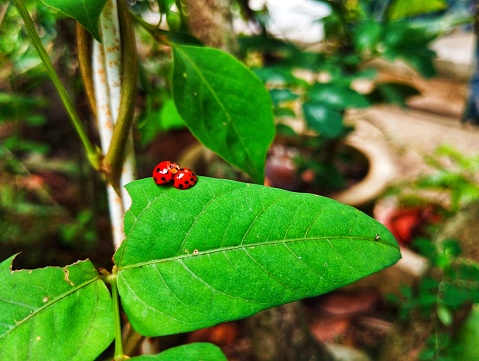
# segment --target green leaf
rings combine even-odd
[[[296,117],[296,113],[292,109],[284,107],[275,107],[273,113],[276,118],[287,117],[294,118]],[[278,132],[278,127],[276,127],[276,132]]]
[[[311,101],[303,104],[303,111],[308,127],[327,138],[336,138],[340,136],[344,129],[343,118],[340,112],[330,108],[321,102],[315,101]]]
[[[185,123],[178,113],[175,105],[173,99],[167,99],[159,110],[154,110],[149,113],[143,123],[139,128],[141,144],[144,147],[152,142],[160,132],[167,132],[171,130],[185,128]]]
[[[419,72],[420,75],[426,78],[430,78],[436,75],[437,73],[434,66],[433,59],[435,56],[435,54],[430,55],[414,54],[402,54],[402,58],[412,66],[415,70]]]
[[[438,318],[444,326],[451,326],[451,325],[453,321],[453,315],[451,311],[445,305],[439,304],[438,303],[437,310],[437,314]]]
[[[175,1],[176,0],[157,0],[157,1],[159,8],[161,14],[166,14],[170,12],[171,11],[171,7],[174,5]]]
[[[134,357],[130,360],[139,361],[214,361],[228,361],[218,346],[208,343],[193,343],[191,344],[183,345],[166,350],[157,355],[149,355]]]
[[[98,274],[90,261],[80,261],[64,268],[48,267],[40,269],[12,271],[11,266],[14,255],[0,264],[0,360],[68,360],[85,360],[94,359],[113,341],[113,312],[111,296],[103,281],[99,279]]]
[[[44,108],[49,104],[46,98],[40,98],[13,93],[0,92],[0,123],[7,121],[15,120],[20,119],[24,119],[31,115],[34,111],[39,109]]]
[[[395,104],[403,107],[407,106],[406,102],[409,97],[415,96],[421,94],[416,88],[407,84],[396,83],[392,82],[388,82],[386,83],[381,83],[377,84],[375,89],[369,96],[372,102],[383,102],[391,104]]]
[[[277,106],[281,103],[284,102],[291,101],[296,99],[300,96],[288,89],[271,89],[269,92],[274,105]]]
[[[384,52],[383,54],[385,58],[392,60],[399,58],[404,60],[424,77],[428,78],[434,76],[436,73],[433,63],[433,59],[437,56],[435,52],[429,48],[429,44],[438,35],[433,33],[428,33],[425,29],[412,27],[410,23],[406,21],[394,21],[387,24],[384,30],[382,47]]]
[[[75,19],[89,31],[94,36],[96,40],[101,42],[101,38],[99,30],[99,17],[107,0],[42,0],[43,3],[61,12],[66,15]]]
[[[259,78],[263,83],[267,83],[277,85],[302,86],[306,86],[307,82],[294,76],[294,75],[290,69],[282,67],[266,67],[264,68],[258,68],[254,69],[254,72]]]
[[[429,0],[425,1],[409,0],[397,0],[392,2],[392,3],[388,10],[388,17],[393,20],[405,18],[424,14],[437,11],[443,10],[447,8],[447,1],[443,0]]]
[[[296,300],[329,292],[391,265],[400,258],[399,247],[386,227],[356,209],[317,195],[297,193],[257,185],[200,176],[197,185],[189,190],[180,190],[170,187],[159,187],[149,178],[130,183],[126,187],[133,201],[131,208],[125,215],[125,228],[126,238],[113,258],[118,268],[118,285],[123,307],[135,330],[144,335],[165,335],[198,329],[222,322],[246,317],[264,309]]]
[[[309,97],[314,101],[320,102],[337,111],[341,111],[350,108],[364,108],[369,106],[370,104],[367,97],[346,86],[333,83],[315,83],[308,92]]]
[[[355,46],[360,52],[369,50],[369,51],[373,50],[376,46],[380,38],[381,34],[382,28],[381,24],[375,21],[367,21],[360,24],[356,29],[353,34],[353,38]]]
[[[456,336],[452,341],[452,346],[448,349],[448,353],[452,358],[454,360],[479,360],[479,349],[477,346],[479,342],[479,305],[473,305],[470,313],[464,322],[462,323]]]
[[[298,135],[293,128],[290,127],[290,126],[283,123],[280,123],[276,125],[276,130],[277,134],[282,135],[288,137],[297,137]]]
[[[267,150],[272,142],[275,134],[271,100],[268,93],[259,79],[242,64],[231,56],[218,50],[204,47],[182,46],[174,46],[173,96],[179,113],[193,134],[207,147],[227,161],[250,175],[255,182],[264,183],[264,168]]]

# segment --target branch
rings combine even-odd
[[[119,18],[122,41],[122,57],[123,61],[122,72],[121,100],[118,115],[111,142],[104,160],[104,166],[107,172],[111,172],[113,178],[117,178],[120,174],[122,167],[128,138],[129,138],[132,126],[137,92],[138,72],[138,64],[136,44],[134,30],[128,10],[125,2],[120,1],[118,7]]]

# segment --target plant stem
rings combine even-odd
[[[100,167],[100,154],[97,148],[90,142],[79,116],[64,86],[58,76],[37,32],[32,19],[22,0],[14,0],[15,4],[17,7],[24,22],[25,26],[40,57],[47,71],[57,90],[68,113],[74,127],[87,153],[87,156],[92,166],[98,170]]]
[[[93,70],[95,94],[95,99],[102,149],[106,153],[103,165],[103,169],[110,183],[107,185],[111,221],[115,250],[119,247],[124,238],[123,225],[123,216],[126,209],[130,206],[131,200],[123,186],[135,179],[135,162],[131,129],[133,117],[137,85],[137,64],[135,40],[131,24],[128,24],[128,12],[123,2],[117,4],[116,0],[110,0],[105,6],[100,19],[100,27],[103,43],[93,42]]]
[[[114,118],[116,122],[109,148],[104,160],[105,167],[109,168],[113,177],[120,177],[120,186],[126,184],[132,181],[136,178],[136,166],[133,143],[133,136],[131,131],[134,114],[137,91],[138,75],[138,63],[135,36],[129,12],[124,2],[118,3],[118,15],[121,34],[121,57],[122,61],[121,74],[121,89],[120,102],[115,109]],[[122,198],[125,209],[129,207],[129,196],[122,186]]]
[[[103,52],[103,48],[100,43],[94,41],[93,48],[93,77],[96,104],[97,108],[96,112],[102,149],[108,149],[112,136],[114,124],[111,116],[111,112],[109,104],[109,90],[107,82]],[[107,185],[107,189],[109,204],[110,219],[112,228],[112,236],[115,249],[119,247],[124,237],[123,226],[122,221],[124,213],[120,192],[117,192],[110,181]]]
[[[114,360],[116,361],[124,359],[122,337],[122,331],[120,315],[120,310],[119,297],[117,283],[117,277],[114,271],[114,274],[107,277],[107,279],[111,286],[113,303],[114,323],[114,331],[115,343]]]
[[[4,17],[10,4],[8,1],[5,4],[0,6],[0,28],[2,24],[3,23]]]

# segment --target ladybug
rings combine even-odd
[[[198,179],[194,172],[191,170],[187,168],[180,168],[177,172],[173,177],[173,186],[178,189],[188,189],[192,187],[196,184]]]
[[[178,164],[174,162],[170,161],[162,161],[155,167],[152,173],[152,177],[157,185],[161,185],[165,184],[169,182],[173,179],[174,174],[176,174],[180,168]]]

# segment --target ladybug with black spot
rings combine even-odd
[[[184,190],[192,187],[198,182],[198,178],[192,170],[187,168],[181,168],[177,163],[170,161],[161,161],[153,170],[152,175],[154,182],[158,185],[165,185],[172,182],[175,188]]]
[[[170,182],[173,178],[174,174],[176,174],[181,167],[176,163],[171,161],[162,161],[153,169],[152,176],[154,180],[157,185],[162,185]]]
[[[191,169],[185,168],[180,168],[173,177],[173,186],[178,189],[188,189],[192,187],[197,183],[198,179],[196,175]]]

